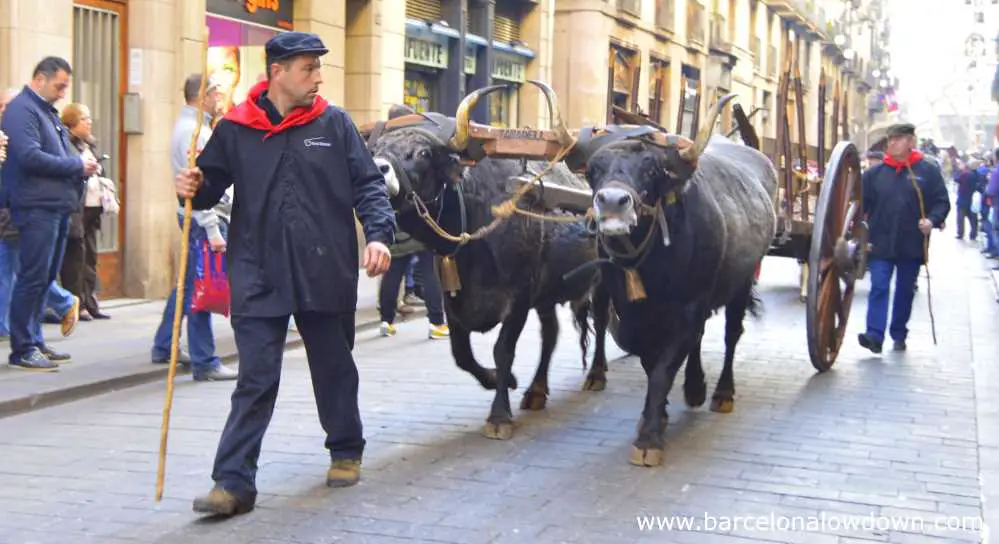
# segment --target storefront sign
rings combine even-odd
[[[526,79],[526,58],[497,51],[494,57],[494,64],[492,74],[493,79],[523,83]]]
[[[211,15],[216,15],[267,26],[289,30],[293,29],[293,0],[207,0],[206,12]]]
[[[446,44],[417,38],[407,35],[405,45],[405,54],[404,59],[407,63],[441,69],[446,69],[448,64],[448,49]]]

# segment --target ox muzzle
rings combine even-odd
[[[399,179],[391,162],[387,159],[377,156],[372,159],[387,183],[388,197],[393,198],[399,195],[401,189]]]
[[[599,232],[607,236],[621,236],[630,234],[631,230],[638,224],[638,214],[636,208],[636,196],[634,191],[620,182],[610,182],[612,183],[596,191],[593,201],[596,225]]]

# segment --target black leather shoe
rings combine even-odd
[[[905,352],[907,348],[906,343],[904,340],[898,340],[893,342],[893,350],[897,352]]]
[[[871,337],[864,333],[858,334],[858,341],[861,346],[867,349],[876,354],[882,353],[882,343],[875,340]]]

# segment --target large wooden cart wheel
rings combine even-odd
[[[834,148],[816,205],[809,257],[806,316],[808,346],[811,362],[818,371],[823,372],[831,368],[843,343],[857,279],[862,278],[866,267],[867,241],[867,226],[863,216],[861,171],[858,148],[850,141],[841,141]]]

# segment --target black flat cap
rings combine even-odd
[[[267,58],[271,61],[286,59],[294,56],[307,54],[321,56],[329,52],[317,34],[301,32],[282,32],[267,41],[265,45],[265,51]]]
[[[915,126],[910,123],[899,123],[889,127],[887,130],[887,135],[889,138],[897,136],[915,136]]]

